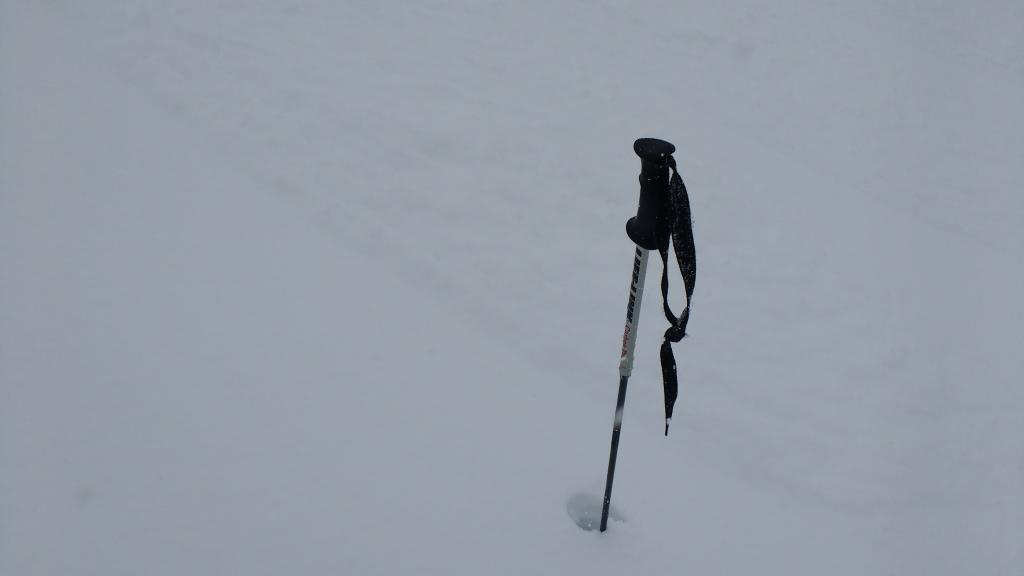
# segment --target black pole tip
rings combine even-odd
[[[665,162],[668,157],[675,152],[675,146],[667,141],[653,138],[639,138],[634,143],[634,151],[644,161],[661,164]]]

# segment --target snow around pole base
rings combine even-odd
[[[567,500],[567,512],[569,516],[577,526],[586,531],[597,531],[600,525],[603,501],[599,496],[587,493],[576,493]],[[625,518],[614,505],[609,508],[609,520],[617,522],[625,522]]]

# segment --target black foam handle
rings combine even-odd
[[[640,185],[640,195],[637,215],[628,221],[626,227],[629,238],[640,247],[650,250],[655,250],[668,246],[670,230],[668,219],[669,213],[668,201],[669,161],[676,148],[669,142],[651,138],[642,138],[635,141],[634,150],[641,160]]]

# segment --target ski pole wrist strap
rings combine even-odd
[[[664,335],[660,353],[663,379],[666,423],[665,434],[667,433],[678,391],[677,367],[671,345],[685,338],[690,313],[696,274],[696,260],[689,201],[687,191],[673,156],[675,146],[659,139],[641,138],[634,143],[634,150],[643,163],[640,178],[640,200],[637,215],[627,223],[627,234],[639,247],[659,251],[663,264],[661,286],[664,313],[670,324]],[[675,253],[677,263],[683,279],[686,302],[679,316],[674,314],[668,303],[668,277],[670,244]]]
[[[661,346],[660,355],[663,380],[666,419],[665,434],[667,436],[675,401],[678,394],[678,383],[677,368],[671,344],[678,342],[686,336],[686,329],[689,318],[696,275],[696,259],[688,195],[683,181],[677,170],[675,159],[668,155],[668,163],[671,173],[668,189],[668,211],[667,218],[668,232],[682,278],[686,297],[685,305],[678,317],[672,312],[668,302],[668,242],[664,242],[659,248],[663,264],[661,287],[664,314],[670,325],[664,334],[664,340]]]

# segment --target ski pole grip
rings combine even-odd
[[[635,141],[634,150],[641,160],[641,171],[639,176],[640,188],[640,195],[637,215],[626,223],[627,234],[632,241],[640,247],[649,250],[655,250],[667,246],[669,240],[668,205],[669,160],[676,147],[669,142],[652,138],[642,138]]]

